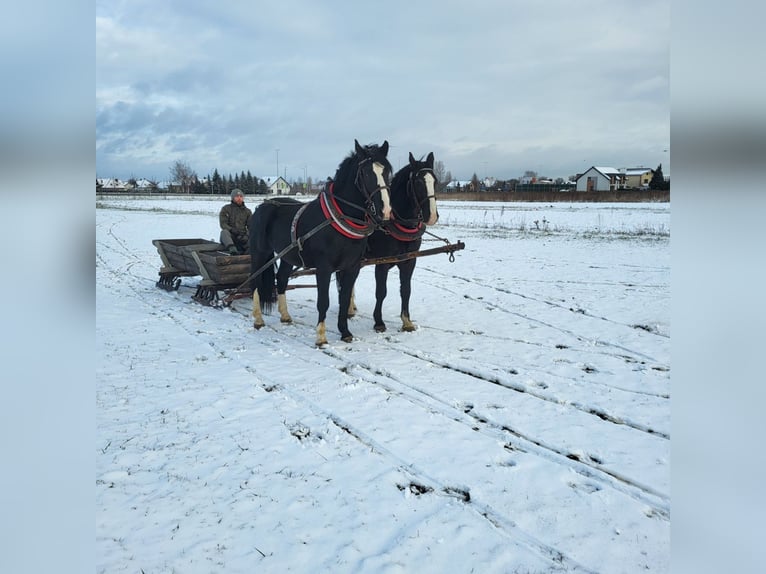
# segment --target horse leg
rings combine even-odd
[[[326,335],[326,327],[325,323],[327,311],[329,307],[329,289],[332,272],[328,270],[317,268],[315,274],[317,286],[317,304],[318,318],[316,330],[316,345],[320,346],[328,343]]]
[[[251,287],[253,290],[253,308],[252,313],[254,320],[254,329],[261,329],[265,324],[262,314],[264,310],[268,313],[273,300],[272,296],[273,292],[274,276],[273,265],[264,266],[272,257],[272,251],[259,251],[256,247],[250,252],[251,262],[251,272],[254,274],[261,268],[261,271],[259,275],[251,275]]]
[[[402,330],[406,332],[411,332],[417,329],[410,319],[409,306],[409,302],[411,294],[411,280],[414,272],[416,261],[413,259],[399,264],[400,284],[401,310]]]
[[[265,324],[262,314],[260,300],[258,290],[254,288],[253,293],[253,307],[252,314],[254,318],[254,329],[259,329],[266,325]]]
[[[382,318],[382,308],[384,300],[387,294],[387,278],[390,266],[384,264],[375,265],[375,273],[376,289],[375,293],[376,299],[376,303],[373,314],[374,320],[374,331],[381,333],[386,331],[386,326]]]
[[[354,294],[354,290],[352,289],[348,311],[347,315],[349,319],[350,318],[355,317],[357,309],[355,302]]]
[[[283,323],[292,323],[292,318],[289,314],[285,294],[278,294],[278,310],[280,314],[280,321]]]
[[[337,275],[340,281],[339,310],[338,321],[338,327],[341,333],[341,337],[344,342],[349,342],[353,341],[353,336],[348,328],[348,311],[350,307],[354,284],[358,276],[360,269],[358,265],[356,267],[340,272]]]
[[[292,319],[288,311],[285,293],[289,279],[289,277],[293,270],[293,266],[284,260],[281,260],[277,274],[277,305],[280,316],[280,321],[283,323],[292,323]]]
[[[352,291],[351,298],[347,314],[348,318],[353,318],[356,314],[357,308],[355,304],[354,295],[353,289]],[[339,302],[340,304],[340,295],[341,287],[340,270],[336,274],[336,285],[338,292]]]

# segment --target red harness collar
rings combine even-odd
[[[362,239],[369,236],[376,228],[371,222],[362,223],[358,223],[343,214],[332,193],[334,185],[334,181],[330,185],[328,190],[323,190],[320,194],[319,199],[322,210],[326,219],[331,220],[331,224],[334,229],[346,237],[353,239]]]
[[[391,219],[383,223],[383,230],[396,240],[407,242],[416,240],[422,237],[426,229],[426,227],[421,220],[416,227],[408,227],[395,221],[392,214]]]

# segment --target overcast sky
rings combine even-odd
[[[401,1],[367,2],[359,0],[200,1],[96,0],[96,176],[168,180],[172,163],[183,160],[202,177],[217,169],[223,175],[250,171],[255,176],[287,175],[288,180],[332,176],[341,160],[353,149],[354,138],[363,144],[389,141],[391,164],[398,170],[411,151],[418,158],[432,151],[456,180],[490,176],[508,180],[532,169],[542,175],[566,178],[593,165],[623,167],[663,165],[664,174],[669,175],[670,109],[669,84],[670,0],[544,0]]]

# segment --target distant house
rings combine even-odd
[[[127,184],[116,178],[97,178],[97,189],[100,189],[102,191],[125,191],[127,188]]]
[[[451,180],[446,186],[446,191],[473,191],[473,183],[469,180]]]
[[[625,168],[625,186],[628,188],[635,188],[648,187],[654,173],[654,169],[643,167],[636,167],[634,168]]]
[[[137,180],[136,179],[136,183],[135,187],[137,191],[150,191],[158,189],[158,185],[156,182],[142,178]]]
[[[576,181],[576,191],[612,191],[625,188],[626,174],[617,169],[610,167],[605,167],[593,166],[579,175]]]
[[[584,173],[579,175],[576,180],[576,191],[611,191],[625,189],[647,187],[652,178],[654,170],[645,167],[623,168],[603,167],[593,166]]]
[[[282,176],[270,176],[262,178],[269,190],[269,193],[276,195],[289,195],[291,192],[291,186]]]

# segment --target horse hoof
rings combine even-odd
[[[402,327],[402,331],[407,332],[414,332],[416,329],[415,325],[411,324],[407,325],[405,325]]]
[[[262,324],[256,323],[254,323],[254,327],[257,331],[258,330],[265,326],[265,324],[261,323]]]
[[[344,342],[349,343],[353,342],[353,335],[349,334],[349,335],[344,336],[340,339]]]
[[[293,322],[292,318],[282,318],[281,320],[280,318],[281,323],[286,324],[290,324]]]
[[[386,331],[387,329],[385,324],[376,324],[374,327],[375,332],[382,333]]]

